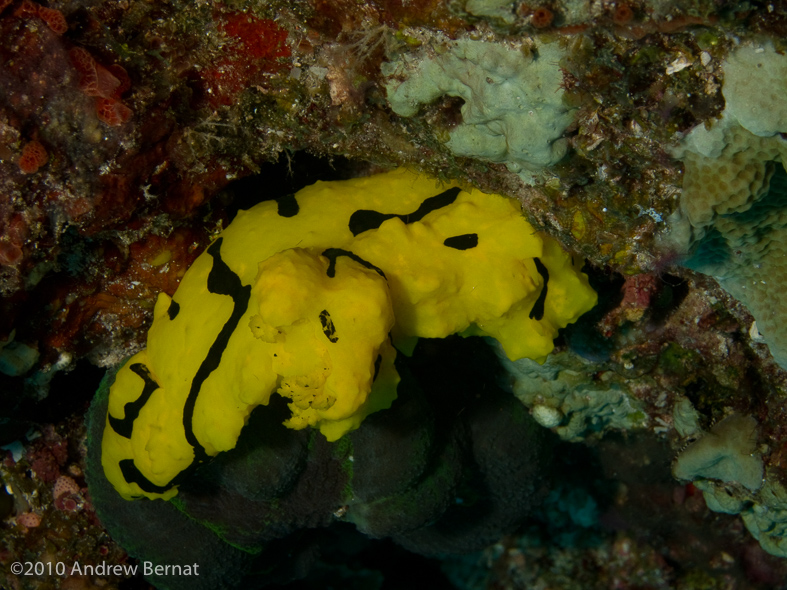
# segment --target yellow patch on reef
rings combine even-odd
[[[467,191],[403,169],[385,174],[342,182],[318,182],[291,197],[262,203],[240,214],[190,267],[173,298],[159,295],[146,350],[134,356],[119,370],[111,390],[101,455],[106,475],[123,497],[172,498],[181,479],[200,463],[233,447],[253,408],[267,404],[275,391],[290,400],[291,417],[284,423],[291,428],[315,427],[332,442],[358,426],[366,415],[391,406],[400,379],[393,364],[398,350],[408,355],[419,337],[441,338],[453,334],[494,336],[511,358],[546,358],[558,330],[595,305],[596,296],[576,263],[553,239],[538,233],[523,219],[516,201],[474,190]]]

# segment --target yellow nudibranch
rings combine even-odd
[[[240,212],[235,219],[191,266],[173,297],[160,293],[147,339],[147,349],[131,357],[117,373],[110,391],[108,413],[102,444],[102,462],[107,478],[123,498],[172,498],[184,477],[208,458],[233,448],[252,410],[276,392],[290,399],[291,416],[284,424],[291,428],[316,427],[331,442],[359,426],[365,415],[391,406],[399,379],[393,362],[398,351],[409,355],[419,337],[440,338],[453,334],[493,336],[511,358],[545,359],[559,330],[595,305],[596,296],[576,261],[554,240],[535,231],[522,216],[517,201],[451,185],[402,169],[379,175],[346,181],[319,182],[296,193]]]

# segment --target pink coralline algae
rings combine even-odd
[[[41,6],[38,7],[38,16],[48,25],[50,29],[58,35],[61,35],[68,30],[68,25],[62,13],[58,10]]]
[[[28,528],[34,528],[38,527],[41,523],[41,517],[37,514],[33,512],[27,512],[19,515],[16,519],[16,523],[23,527]]]
[[[79,510],[84,502],[84,498],[80,487],[72,477],[65,475],[61,475],[56,481],[53,490],[54,505],[58,510],[73,511]]]
[[[73,478],[66,475],[61,475],[56,481],[53,488],[53,498],[56,500],[66,494],[72,494],[79,493],[80,488]]]
[[[0,240],[0,265],[5,265],[9,266],[13,265],[19,261],[24,253],[22,249],[29,234],[29,229],[23,215],[19,213],[13,213],[4,223],[0,222],[0,226],[3,230],[4,235]]]
[[[26,458],[30,465],[32,470],[39,479],[47,483],[55,483],[60,476],[60,471],[68,459],[68,450],[66,441],[54,431],[54,427],[46,426],[42,437],[35,440],[26,453]]]
[[[30,0],[23,0],[13,14],[17,17],[24,18],[39,18],[44,21],[51,30],[58,36],[64,34],[68,29],[67,21],[61,11],[56,9],[45,7]],[[3,0],[0,4],[0,12],[12,2],[9,0]]]
[[[653,299],[658,294],[661,280],[655,275],[645,273],[626,277],[622,290],[623,297],[619,305],[603,318],[600,326],[604,334],[608,336],[615,332],[618,327],[624,322],[635,322],[641,319],[650,307]]]
[[[110,126],[119,126],[129,120],[133,111],[120,101],[120,97],[131,87],[130,79],[124,68],[115,64],[105,67],[95,61],[91,54],[83,48],[75,47],[70,50],[69,55],[74,66],[80,75],[79,87],[86,96],[96,97],[96,112],[99,119]]]
[[[45,165],[48,161],[49,157],[47,152],[43,145],[39,142],[34,140],[27,143],[22,150],[22,153],[18,161],[19,169],[26,174],[32,174],[38,171],[39,168]]]

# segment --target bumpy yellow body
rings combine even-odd
[[[172,299],[161,293],[156,305],[147,349],[130,358],[118,372],[111,389],[101,457],[107,477],[123,497],[169,498],[176,494],[178,483],[197,465],[220,452],[233,448],[250,412],[276,392],[292,400],[287,427],[316,427],[331,441],[356,428],[367,414],[391,406],[399,379],[393,364],[397,349],[409,355],[418,337],[445,337],[451,334],[494,336],[510,357],[543,359],[551,350],[558,330],[595,305],[596,295],[574,261],[554,240],[535,232],[522,216],[515,200],[442,185],[433,179],[401,169],[386,174],[343,182],[320,182],[284,199],[264,202],[240,214],[192,265]]]

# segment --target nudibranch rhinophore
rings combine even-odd
[[[452,334],[492,336],[498,340],[510,358],[545,359],[559,330],[595,305],[597,297],[575,259],[548,236],[537,233],[523,217],[516,200],[447,184],[401,168],[385,174],[346,181],[319,182],[292,195],[242,211],[188,270],[174,296],[159,295],[145,350],[131,357],[117,373],[111,388],[102,444],[102,464],[107,478],[123,498],[172,498],[180,482],[200,463],[233,447],[252,410],[277,392],[290,400],[291,417],[284,423],[291,428],[316,427],[331,442],[359,426],[365,415],[391,406],[399,380],[394,364],[397,351],[409,355],[419,337],[442,338]]]

